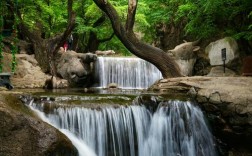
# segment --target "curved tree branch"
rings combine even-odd
[[[124,28],[118,14],[113,6],[108,2],[104,2],[104,0],[93,0],[97,5],[100,9],[104,11],[110,19],[113,29],[116,35],[128,50],[135,55],[155,65],[161,72],[164,78],[172,77],[176,77],[183,76],[180,71],[179,67],[175,61],[171,58],[162,50],[158,48],[152,46],[148,44],[144,43],[137,39],[132,29],[133,29],[134,24],[135,10],[137,5],[135,4],[134,5],[134,0],[129,0],[132,1],[129,8],[129,11],[131,7],[133,11],[129,13],[126,26],[127,24],[127,29],[131,31],[126,31],[126,28]],[[137,1],[135,0],[135,1],[136,4]]]

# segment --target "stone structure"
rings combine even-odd
[[[171,55],[175,60],[178,64],[180,68],[183,75],[190,76],[192,75],[193,68],[196,61],[196,56],[197,56],[195,52],[199,50],[200,48],[199,46],[195,46],[197,45],[199,41],[191,42],[186,42],[185,40],[185,43],[183,43],[177,46],[173,49],[172,50],[168,50],[168,55]]]
[[[226,59],[225,64],[226,62],[227,67],[232,67],[232,66],[239,57],[238,45],[234,38],[228,37],[227,37],[222,39],[221,39],[211,43],[206,47],[205,51],[209,58],[210,62],[211,65],[214,66],[223,65],[222,55],[221,50],[224,48],[226,48]]]
[[[79,86],[81,87],[90,85],[90,80],[92,77],[92,62],[96,60],[97,56],[94,54],[89,54],[77,53],[73,51],[69,51],[65,52],[59,51],[57,55],[56,54],[57,73],[61,78],[55,77],[52,80],[52,87],[47,87],[48,80],[51,80],[51,75],[47,75],[44,73],[42,71],[33,55],[23,54],[16,54],[17,65],[15,72],[11,76],[11,82],[15,88],[44,88],[42,87],[51,88],[66,88],[69,86],[69,82],[73,86]],[[10,63],[12,60],[11,54],[4,53],[3,72],[11,73],[11,68]]]
[[[97,55],[95,54],[89,53],[83,54],[85,53],[77,53],[73,51],[67,51],[65,52],[60,50],[57,54],[56,59],[57,70],[57,74],[63,78],[64,79],[68,80],[71,86],[78,87],[85,87],[89,86],[93,75],[93,65],[92,63],[97,60]]]

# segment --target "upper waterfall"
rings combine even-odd
[[[95,66],[95,78],[98,82],[98,87],[102,87],[103,88],[107,87],[109,83],[114,83],[118,84],[119,88],[136,89],[143,89],[147,88],[151,85],[157,80],[162,78],[161,72],[160,72],[155,66],[148,62],[139,58],[134,58],[112,57],[98,57],[98,59]]]

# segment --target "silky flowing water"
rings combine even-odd
[[[83,105],[69,105],[56,100],[51,103],[49,99],[47,102],[35,101],[31,100],[27,104],[45,121],[62,131],[71,140],[78,150],[80,156],[166,156],[216,156],[215,148],[213,138],[204,119],[204,115],[200,109],[192,103],[188,101],[169,100],[165,100],[157,103],[158,107],[152,111],[151,111],[144,106],[144,103],[136,103],[136,99],[131,106],[117,105],[93,107],[87,108]]]
[[[146,61],[139,58],[135,58],[115,57],[98,57],[98,60],[96,61],[95,68],[95,78],[97,82],[97,87],[100,87],[105,88],[111,83],[117,83],[120,88],[137,89],[144,89],[148,87],[161,78],[162,78],[161,72],[153,65]]]

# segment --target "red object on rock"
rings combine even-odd
[[[252,56],[248,56],[244,58],[243,64],[242,75],[245,76],[252,76]]]

